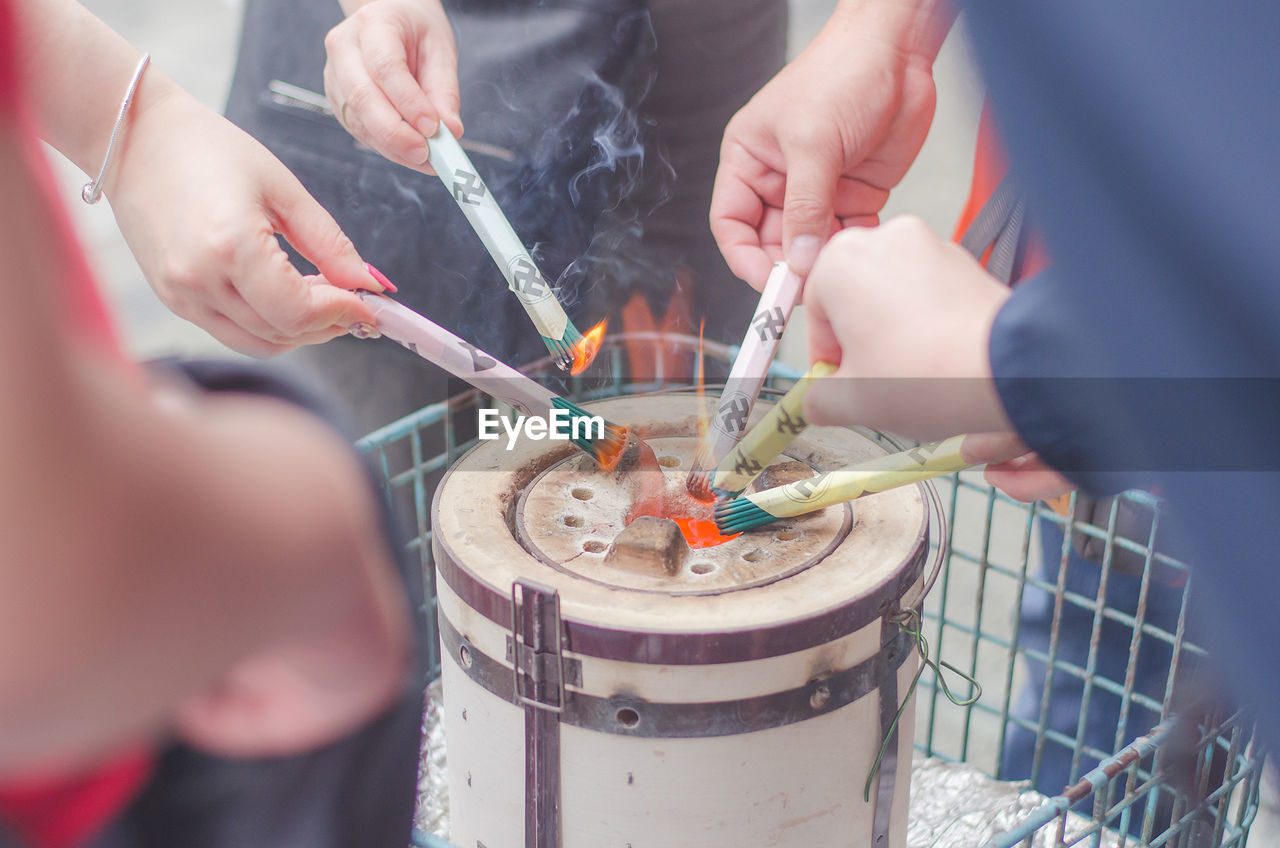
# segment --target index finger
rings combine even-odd
[[[247,304],[283,337],[296,340],[327,330],[335,325],[346,326],[356,323],[374,323],[374,317],[368,306],[354,293],[330,284],[322,277],[304,277],[291,263],[272,233],[265,233],[245,244],[235,266],[234,284]]]
[[[710,226],[713,236],[732,272],[758,290],[762,290],[774,263],[764,248],[760,231],[765,211],[764,200],[733,170],[722,163],[716,174],[710,210]]]
[[[385,23],[368,26],[360,35],[363,58],[368,73],[403,119],[426,139],[435,133],[441,116],[410,70],[408,52],[400,29]]]
[[[330,283],[349,289],[364,289],[379,292],[385,288],[382,282],[372,275],[352,243],[329,213],[305,189],[293,174],[283,167],[273,167],[263,187],[262,200],[268,220],[274,230],[282,234],[298,253],[315,265]],[[268,244],[261,244],[261,248],[277,251],[284,255],[271,234]],[[301,275],[293,268],[293,273],[301,280]]]

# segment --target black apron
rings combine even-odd
[[[585,296],[592,287],[632,285],[600,272],[626,263],[580,260],[592,244],[610,260],[640,257],[635,209],[646,202],[629,191],[642,178],[646,127],[636,120],[636,108],[648,85],[653,38],[645,0],[450,0],[445,3],[458,45],[462,111],[468,153],[547,279],[559,282],[561,298],[572,315],[580,315]],[[330,113],[280,91],[323,93],[324,35],[343,19],[338,3],[307,0],[248,0],[241,49],[227,108],[228,117],[262,142],[286,164],[350,236],[360,252],[399,286],[399,300],[499,357],[517,363],[546,354],[532,324],[439,179],[403,168],[356,144]],[[614,162],[601,164],[601,150],[616,151]]]

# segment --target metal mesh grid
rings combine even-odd
[[[1242,848],[1257,809],[1262,757],[1251,745],[1251,725],[1239,713],[1185,692],[1183,672],[1206,656],[1187,631],[1192,579],[1186,565],[1157,550],[1158,512],[1147,539],[1137,541],[1117,535],[1118,500],[1104,526],[1077,522],[1041,504],[1018,503],[984,482],[976,471],[936,480],[947,514],[944,556],[937,584],[925,603],[925,630],[932,654],[980,680],[985,695],[971,707],[954,707],[927,674],[918,693],[916,747],[927,755],[969,764],[1001,779],[1028,778],[1053,799],[1017,828],[988,843],[994,847],[1100,845],[1105,832],[1114,844],[1178,848]],[[439,653],[430,547],[430,503],[438,477],[474,442],[474,410],[492,402],[475,390],[422,409],[363,438],[358,445],[372,460],[403,527],[415,529],[407,548],[420,558],[428,584],[429,667],[438,674]],[[733,359],[736,349],[688,336],[649,333],[610,337],[600,355],[608,360],[609,379],[562,378],[546,359],[523,369],[577,402],[627,393],[688,388],[687,363],[690,351],[703,350],[709,380]],[[1078,587],[1070,563],[1071,539],[1083,536],[1098,539],[1105,548],[1087,591]],[[646,342],[655,356],[649,380],[629,380],[624,342]],[[1104,745],[1088,734],[1090,708],[1109,701],[1119,718]],[[1011,734],[1033,735],[1030,773],[1007,774]],[[1056,527],[1063,535],[1056,575],[1046,575],[1036,541]],[[1042,607],[1048,637],[1029,638],[1018,610],[1031,599]],[[1079,708],[1074,734],[1049,719],[1063,690]],[[1016,700],[1032,676],[1033,668],[1041,678],[1038,715],[1017,709]],[[1065,788],[1045,791],[1046,761],[1070,758]],[[1115,644],[1104,649],[1104,631],[1114,644],[1116,627],[1130,634],[1122,669],[1103,668],[1115,658]],[[1161,688],[1139,685],[1153,654],[1169,668]],[[775,364],[768,390],[784,391],[800,374]],[[1125,551],[1141,562],[1139,573],[1120,576],[1114,562]],[[1114,603],[1109,590],[1124,580],[1137,594],[1125,603]],[[1089,627],[1087,652],[1082,658],[1062,649],[1065,643],[1081,646],[1081,627]],[[1155,499],[1140,492],[1124,496],[1154,511]],[[446,848],[448,844],[422,833],[417,844]],[[1163,597],[1163,618],[1149,614],[1155,596]]]

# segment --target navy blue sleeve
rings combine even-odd
[[[990,347],[994,374],[1007,412],[1029,445],[1087,487],[1155,483],[1167,497],[1193,553],[1196,593],[1205,605],[1211,642],[1238,694],[1261,711],[1263,735],[1280,744],[1280,678],[1260,671],[1280,641],[1280,569],[1276,568],[1274,523],[1280,508],[1280,300],[1280,50],[1280,4],[1077,0],[1036,3],[964,0],[967,21],[1008,146],[1014,175],[1024,188],[1054,261],[1053,270],[1016,290],[995,323]]]

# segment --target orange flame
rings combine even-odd
[[[572,347],[573,358],[570,372],[573,376],[582,373],[593,362],[601,347],[607,323],[607,317],[586,332],[580,340]]]
[[[690,518],[672,518],[679,527],[687,543],[691,549],[705,548],[719,545],[738,537],[741,533],[722,534],[713,520],[688,517]]]
[[[596,457],[597,463],[603,471],[611,471],[618,466],[627,448],[631,430],[630,426],[620,428],[618,433],[596,445],[598,450]]]

